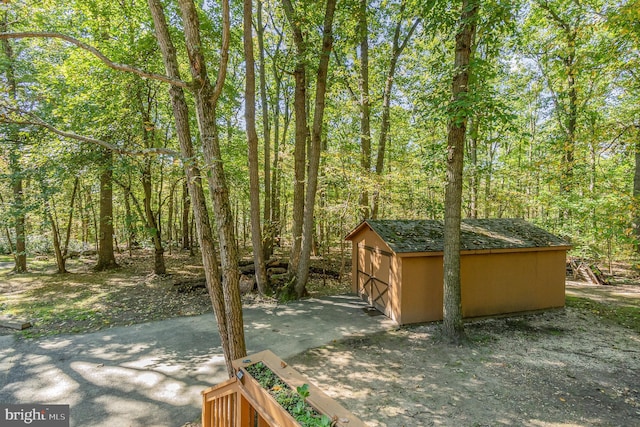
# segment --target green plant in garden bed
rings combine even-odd
[[[308,384],[299,387],[294,391],[261,361],[245,368],[250,375],[266,390],[267,390],[284,409],[292,415],[294,419],[304,427],[331,427],[332,421],[328,416],[319,414],[315,409],[308,404],[305,399],[309,396]]]

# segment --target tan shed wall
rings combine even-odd
[[[358,293],[358,285],[357,281],[358,279],[357,270],[358,266],[362,266],[365,264],[364,253],[363,251],[358,251],[358,247],[363,245],[368,247],[381,249],[388,252],[392,252],[386,243],[375,233],[368,227],[356,235],[352,240],[352,293]]]
[[[402,260],[403,270],[401,310],[398,323],[406,324],[441,320],[443,316],[443,256],[421,256],[423,257],[397,258]]]
[[[565,276],[566,250],[554,251],[545,251],[465,255],[461,259],[462,303],[464,317],[475,317],[496,314],[519,312],[559,307],[563,307],[565,302]]]
[[[394,255],[392,258],[392,264],[391,279],[389,288],[390,298],[390,308],[391,312],[386,314],[399,324],[402,324],[401,320],[402,298],[402,286],[401,286],[403,274],[403,264],[401,258]]]
[[[491,252],[477,251],[461,255],[462,302],[464,317],[476,317],[562,307],[565,301],[565,271],[566,249],[543,248],[537,251]],[[443,316],[443,259],[441,253],[391,255],[389,279],[389,300],[385,314],[400,324],[407,324],[441,320]],[[367,262],[375,262],[376,254],[357,249],[361,246],[392,252],[385,242],[367,226],[352,236],[352,292],[358,293],[360,277],[357,272],[358,264],[362,268]],[[364,258],[371,256],[369,261]]]
[[[384,281],[388,282],[388,295],[384,299],[387,303],[384,312],[387,316],[399,323],[400,307],[400,287],[397,285],[401,276],[401,268],[398,257],[394,256],[391,250],[385,242],[374,232],[368,226],[352,238],[352,284],[351,289],[353,293],[358,294],[363,282],[367,277],[358,273],[358,268],[369,271],[371,262],[374,264],[373,270],[378,272],[378,276]],[[372,253],[367,250],[363,250],[363,247],[383,251],[389,254],[389,257],[376,253]]]

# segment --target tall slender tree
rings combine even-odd
[[[13,201],[12,208],[14,223],[15,239],[14,262],[14,272],[19,273],[27,272],[26,234],[26,220],[23,189],[23,174],[20,162],[21,152],[21,139],[19,129],[17,125],[9,125],[6,136],[8,144],[9,161],[9,165],[11,176],[11,183],[13,194]],[[3,38],[2,43],[3,52],[6,59],[5,67],[5,74],[9,97],[12,102],[16,102],[17,98],[17,83],[15,69],[15,55],[10,40]],[[8,30],[9,22],[9,11],[5,10],[0,25],[0,31],[5,32]]]
[[[207,285],[217,321],[227,368],[229,375],[233,376],[233,367],[231,361],[246,355],[241,305],[239,296],[237,259],[230,259],[230,255],[238,256],[234,251],[236,243],[231,230],[232,241],[228,240],[228,235],[223,233],[220,245],[233,245],[222,249],[224,278],[221,284],[215,247],[208,212],[205,201],[200,169],[197,164],[189,126],[189,110],[182,88],[173,84],[169,89],[184,166],[205,270]],[[172,41],[162,6],[159,0],[148,0],[155,27],[156,38],[161,50],[167,75],[173,80],[181,81],[176,51]],[[197,67],[203,59],[200,49],[199,36],[199,24],[194,4],[181,0],[181,8],[185,22],[185,36],[188,40],[189,53],[198,57],[192,57],[191,70],[195,81],[211,96],[211,86],[201,86],[209,84],[206,69],[202,75]],[[229,19],[228,1],[222,0],[224,28],[223,46],[228,43]],[[217,216],[218,228],[233,226],[228,205],[226,215]],[[212,99],[198,99],[197,109],[203,110]],[[218,81],[217,95],[224,82],[224,73]],[[214,195],[214,207],[220,200],[221,194]],[[207,129],[207,143],[211,143],[211,129]],[[216,191],[226,192],[226,188],[218,188],[214,185],[209,185]],[[213,125],[210,123],[200,123],[201,134],[204,125]],[[216,213],[226,208],[217,206]],[[213,160],[210,152],[207,160]]]
[[[245,77],[245,122],[247,138],[250,187],[250,198],[251,236],[256,280],[259,292],[264,295],[269,291],[267,279],[263,247],[260,211],[260,193],[258,147],[258,138],[256,130],[256,120],[255,71],[255,64],[253,48],[252,19],[252,13],[253,9],[252,0],[244,0],[244,29],[243,33],[245,62],[246,66]],[[269,159],[265,157],[265,163],[269,164]],[[265,138],[265,145],[268,143]]]
[[[306,143],[309,131],[306,113],[306,65],[307,43],[304,39],[300,19],[290,0],[282,0],[286,16],[293,33],[294,43],[296,47],[295,89],[296,133],[295,155],[296,181],[294,188],[294,204],[293,208],[294,228],[294,243],[290,259],[289,270],[292,277],[291,283],[293,291],[298,298],[304,295],[308,278],[314,226],[314,212],[318,181],[318,175],[321,150],[328,68],[333,42],[333,21],[337,0],[327,0],[324,17],[322,44],[319,54],[319,64],[317,70],[313,120],[308,160],[307,188],[305,193],[304,174]],[[298,228],[301,233],[297,237]]]
[[[468,84],[469,80],[472,45],[480,5],[478,0],[462,0],[460,17],[455,42],[454,76],[451,88],[451,100],[449,106],[449,115],[447,145],[447,165],[445,199],[444,242],[444,280],[443,333],[449,340],[456,342],[464,337],[462,314],[460,264],[460,236],[462,201],[462,183],[465,137],[468,118],[470,114]]]
[[[360,91],[360,134],[361,156],[360,165],[363,173],[367,178],[371,171],[371,134],[370,115],[369,70],[369,34],[367,14],[368,14],[367,0],[359,0],[358,11],[358,34],[360,45],[360,77],[359,81]],[[371,216],[371,210],[369,204],[369,191],[366,184],[360,194],[360,207],[363,218],[367,218]]]

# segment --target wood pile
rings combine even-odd
[[[567,276],[571,276],[575,280],[580,280],[593,285],[610,285],[610,283],[599,268],[587,260],[578,258],[570,258],[567,262],[566,270]]]
[[[288,264],[288,260],[273,259],[266,263],[267,276],[272,285],[276,287],[283,285],[288,278],[287,272]],[[255,278],[255,268],[253,261],[241,260],[239,263],[240,274],[240,289],[242,294],[250,292],[254,290],[256,285]],[[178,293],[192,292],[197,289],[206,288],[206,281],[204,277],[200,277],[190,279],[182,280],[173,284],[174,287]],[[329,270],[319,267],[312,266],[309,273],[340,279],[340,273],[335,271]]]

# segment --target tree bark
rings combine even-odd
[[[128,247],[129,257],[133,257],[133,250],[134,246],[137,246],[136,236],[134,224],[134,218],[133,213],[131,207],[131,193],[130,182],[127,186],[123,186],[123,196],[125,208],[125,224],[127,232],[127,243]]]
[[[143,204],[147,231],[151,236],[152,241],[154,245],[154,273],[158,275],[162,275],[166,274],[166,269],[164,257],[164,248],[162,242],[160,226],[152,209],[152,194],[153,188],[151,164],[151,158],[147,156],[143,159],[142,178],[142,183],[144,194]],[[153,133],[147,129],[152,120],[150,110],[152,102],[144,103],[141,90],[138,93],[139,108],[141,115],[141,130],[146,150],[155,146]]]
[[[362,172],[365,176],[364,185],[360,195],[360,210],[363,218],[369,218],[371,212],[369,204],[369,179],[371,172],[371,141],[370,118],[369,83],[369,53],[367,9],[367,0],[360,0],[358,14],[359,16],[358,29],[360,40],[360,132],[361,158],[361,166]]]
[[[167,233],[169,255],[173,254],[172,253],[173,240],[174,222],[175,197],[175,191],[177,182],[170,186],[170,189],[168,204]]]
[[[19,148],[14,145],[10,149],[10,168],[14,202],[13,206],[15,213],[15,233],[16,239],[14,260],[15,258],[14,273],[27,273],[26,233],[26,219],[24,201],[22,173],[19,158]]]
[[[79,179],[77,176],[74,180],[74,184],[72,192],[71,199],[69,205],[69,216],[66,229],[65,239],[62,256],[66,259],[68,255],[68,251],[73,223],[73,220],[75,201],[78,190],[79,184]]]
[[[464,106],[468,94],[469,68],[471,57],[471,45],[475,31],[479,5],[478,0],[462,0],[462,6],[460,20],[460,29],[456,35],[454,74],[452,86],[452,95],[449,111],[450,116],[448,126],[447,153],[445,203],[444,238],[444,275],[443,334],[450,341],[457,342],[464,337],[464,329],[462,319],[461,285],[460,278],[460,237],[462,194],[462,183],[465,137],[467,121],[469,114],[468,107]]]
[[[375,171],[378,179],[382,176],[384,169],[384,160],[386,155],[388,135],[390,130],[390,122],[391,98],[394,80],[398,62],[401,55],[420,22],[421,18],[416,18],[403,40],[400,41],[402,25],[404,21],[404,11],[406,7],[406,1],[402,0],[399,15],[396,25],[392,45],[392,54],[390,59],[389,68],[386,77],[383,98],[381,124],[378,142],[378,146]],[[377,189],[373,195],[371,217],[374,219],[378,218],[380,193]]]
[[[206,206],[200,171],[194,153],[189,125],[188,108],[182,89],[176,86],[171,86],[169,90],[186,177],[186,181],[193,206],[194,220],[200,245],[208,290],[216,318],[228,374],[230,378],[234,373],[231,361],[244,351],[246,353],[244,342],[244,334],[242,329],[238,335],[234,328],[230,328],[228,323],[234,323],[242,325],[242,316],[234,317],[236,313],[227,311],[223,286],[220,281],[220,276],[208,211]],[[178,62],[175,48],[171,40],[163,9],[159,0],[147,0],[153,17],[157,41],[161,51],[167,74],[173,78],[180,79]]]
[[[102,169],[100,175],[100,201],[99,224],[98,253],[98,258],[97,265],[93,268],[97,271],[110,269],[118,266],[115,259],[113,238],[114,234],[113,217],[113,191],[112,187],[113,165],[113,153],[107,149],[102,149]]]
[[[294,93],[295,129],[294,164],[294,188],[292,214],[292,247],[290,255],[289,274],[293,281],[297,273],[300,257],[304,217],[306,149],[309,133],[307,118],[306,93],[307,88],[306,77],[306,45],[300,25],[300,21],[297,16],[290,0],[282,0],[282,2],[286,17],[292,29],[294,42],[296,50],[296,63],[294,71],[295,88]]]
[[[193,95],[195,100],[197,120],[204,153],[204,158],[210,171],[208,182],[213,201],[213,205],[220,244],[220,253],[223,276],[222,282],[225,312],[227,321],[227,332],[230,343],[230,356],[234,359],[244,357],[246,353],[239,286],[238,252],[233,219],[219,142],[216,115],[217,102],[223,88],[227,69],[230,33],[229,0],[222,0],[222,17],[223,21],[222,44],[220,52],[220,64],[215,88],[211,83],[207,71],[200,35],[200,23],[193,0],[178,0],[182,17],[186,45],[194,87]]]
[[[154,273],[160,275],[166,274],[166,268],[164,258],[164,248],[162,244],[160,228],[152,209],[152,190],[151,167],[151,159],[147,158],[144,161],[142,176],[142,182],[144,194],[144,198],[143,203],[147,230],[151,235],[152,241],[154,245]]]
[[[10,143],[9,154],[9,167],[11,174],[11,183],[13,194],[14,227],[16,239],[14,258],[15,262],[13,271],[16,273],[23,273],[27,272],[26,238],[26,222],[24,201],[22,171],[20,160],[21,145],[19,131],[16,125],[9,125],[8,134],[8,138]],[[17,85],[14,66],[14,51],[8,39],[2,39],[2,47],[7,60],[5,76],[6,76],[10,99],[15,102],[17,98]],[[3,21],[0,24],[0,31],[5,32],[8,28],[8,14],[4,13]]]
[[[66,269],[66,262],[73,218],[73,212],[79,179],[76,177],[74,181],[74,185],[69,206],[69,216],[66,228],[64,244],[62,241],[62,237],[55,213],[55,207],[47,194],[46,189],[43,190],[44,196],[44,202],[47,218],[51,225],[53,245],[57,269],[57,274],[65,274],[69,272]]]
[[[252,25],[252,0],[244,0],[244,24],[243,33],[245,62],[246,66],[245,75],[245,121],[247,138],[250,188],[250,207],[251,235],[256,282],[261,295],[269,294],[269,286],[267,279],[263,249],[261,219],[260,214],[260,194],[258,148],[258,139],[256,130],[255,62],[253,48]],[[269,164],[269,159],[265,157],[265,164]]]
[[[636,125],[637,129],[637,133],[635,147],[635,163],[633,185],[633,198],[636,206],[635,211],[633,228],[635,233],[636,240],[635,249],[636,247],[636,252],[640,254],[640,208],[638,207],[640,202],[640,124]]]
[[[322,133],[323,127],[328,68],[333,42],[333,21],[337,0],[327,0],[324,20],[322,45],[317,75],[311,144],[309,156],[309,168],[307,190],[305,199],[303,231],[300,260],[297,268],[295,286],[295,292],[299,299],[305,294],[309,271],[310,256],[313,245],[313,238],[315,222],[314,217],[315,202],[318,184],[318,174],[322,143]]]
[[[285,97],[283,100],[285,110],[284,113],[284,123],[283,127],[282,138],[280,136],[280,118],[281,114],[280,107],[280,98],[282,91],[282,79],[283,73],[278,68],[276,61],[272,61],[272,70],[274,79],[275,93],[274,98],[277,102],[274,102],[273,120],[274,126],[274,148],[271,187],[272,194],[271,197],[271,228],[270,232],[273,237],[273,244],[276,245],[276,237],[279,241],[281,234],[281,225],[280,174],[280,167],[279,163],[280,159],[280,141],[286,141],[287,132],[289,123],[289,98]],[[278,44],[277,42],[278,50],[284,36],[279,32]]]
[[[53,211],[53,207],[49,199],[48,195],[44,193],[44,203],[47,219],[50,222],[51,226],[53,245],[57,269],[57,274],[64,274],[68,273],[66,269],[66,261],[64,257],[61,245],[59,228]],[[42,191],[46,193],[46,189]]]
[[[272,219],[271,169],[271,138],[269,118],[269,109],[267,93],[266,76],[266,70],[264,44],[264,28],[262,16],[262,6],[263,0],[257,0],[256,26],[259,54],[259,79],[262,111],[262,121],[264,145],[264,198],[263,221],[263,254],[265,260],[269,259],[273,252],[273,245],[274,239]]]
[[[15,254],[13,242],[11,237],[11,233],[9,227],[5,226],[4,228],[5,236],[6,237],[10,252],[14,255],[14,263],[15,261]],[[4,205],[5,204],[4,199],[3,200],[1,193],[0,196],[0,205]]]
[[[190,222],[189,220],[191,208],[191,204],[189,196],[188,184],[185,180],[183,187],[183,194],[182,198],[183,202],[182,209],[182,249],[190,249],[192,245],[190,238]]]
[[[566,91],[564,96],[556,96],[551,79],[548,80],[548,84],[554,95],[552,98],[555,106],[555,114],[558,120],[560,129],[566,134],[561,148],[562,156],[562,163],[560,188],[563,200],[569,201],[575,187],[574,178],[575,150],[578,116],[578,91],[577,82],[578,66],[576,44],[578,37],[578,31],[582,25],[582,19],[572,24],[571,20],[565,20],[547,0],[538,0],[538,4],[548,15],[549,20],[556,25],[564,37],[565,42],[562,51],[558,56],[566,73]],[[559,214],[561,221],[570,218],[572,209],[570,205],[565,205]]]
[[[470,163],[469,180],[469,218],[478,218],[478,171],[477,150],[479,131],[479,118],[477,114],[472,119],[469,135],[469,159]]]

